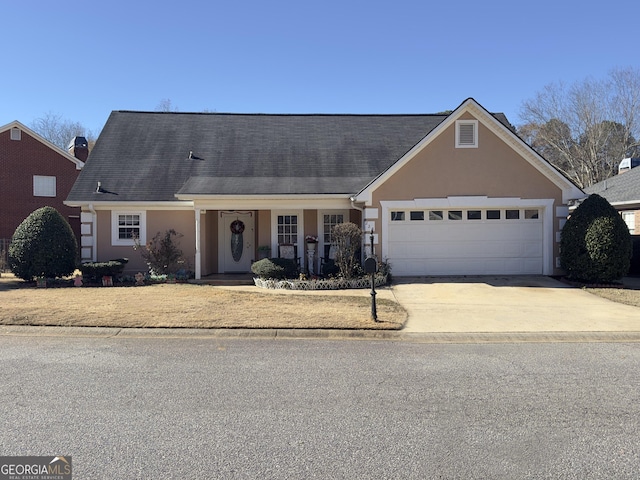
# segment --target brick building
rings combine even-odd
[[[15,121],[0,127],[0,251],[6,241],[11,238],[18,225],[33,211],[44,206],[54,207],[69,221],[77,237],[80,238],[80,209],[64,205],[64,202],[88,156],[88,145],[84,137],[77,137],[72,141],[68,152],[54,145],[19,122]]]

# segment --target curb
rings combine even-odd
[[[322,329],[246,329],[242,328],[212,329],[142,328],[27,326],[0,326],[0,336],[11,337],[55,337],[100,338],[163,339],[186,338],[211,339],[308,339],[390,341],[417,343],[447,344],[512,343],[640,343],[640,332],[633,331],[627,332],[618,331],[604,332],[408,332],[389,330],[344,330]]]

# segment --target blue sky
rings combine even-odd
[[[270,113],[432,113],[455,108],[470,96],[492,112],[505,112],[513,124],[518,124],[520,105],[549,83],[562,81],[570,84],[590,76],[600,80],[616,67],[640,67],[640,52],[633,26],[640,13],[638,0],[591,2],[564,0],[528,2],[498,1],[427,1],[327,0],[317,3],[301,1],[183,0],[176,2],[111,0],[107,2],[30,0],[3,3],[0,33],[5,55],[0,80],[0,126],[16,119],[27,125],[51,111],[98,133],[112,110],[154,110],[166,98],[181,111],[200,111]]]

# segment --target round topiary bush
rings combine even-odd
[[[607,200],[598,195],[593,194],[583,201],[576,209],[567,221],[561,233],[561,266],[572,280],[591,283],[609,283],[620,279],[629,272],[632,249],[631,237],[625,223],[615,208],[611,206]]]
[[[251,267],[252,273],[263,279],[280,279],[278,280],[296,278],[298,275],[298,270],[296,262],[290,259],[276,258],[266,258],[253,263]]]
[[[71,275],[76,267],[77,245],[75,236],[69,224],[57,210],[51,207],[43,207],[31,213],[16,229],[9,248],[9,265],[12,272],[18,277],[29,282],[36,277],[56,278]]]

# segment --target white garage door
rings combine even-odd
[[[541,209],[490,208],[486,209],[410,210],[393,210],[389,212],[387,233],[388,237],[387,254],[394,275],[402,276],[423,275],[477,275],[500,274],[543,274],[543,233]]]

